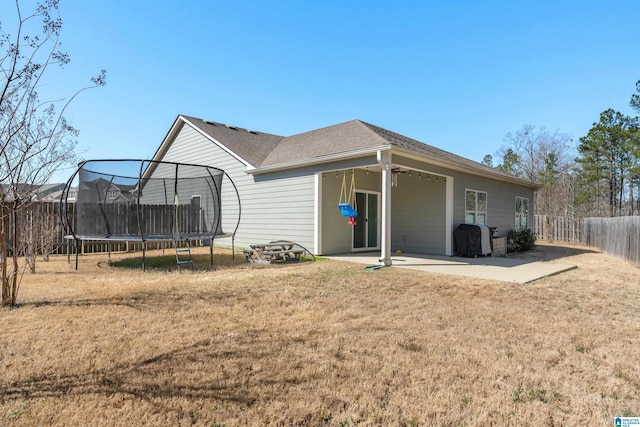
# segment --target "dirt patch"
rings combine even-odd
[[[213,269],[199,264],[195,273],[160,268],[145,272],[113,264],[140,255],[82,256],[78,272],[61,257],[39,265],[38,275],[25,275],[18,309],[0,311],[0,425],[432,425],[608,425],[616,415],[640,416],[640,374],[636,366],[640,355],[640,269],[584,247],[540,244],[534,251],[513,256],[542,261],[558,261],[576,264],[579,268],[524,285],[422,273],[392,268],[366,272],[361,265],[331,261],[270,266],[249,265],[224,253],[216,255],[221,267]]]

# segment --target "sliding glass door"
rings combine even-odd
[[[356,220],[357,224],[353,228],[353,250],[360,250],[379,249],[380,245],[379,240],[379,228],[380,194],[373,192],[360,192],[356,191],[356,201],[358,213]]]

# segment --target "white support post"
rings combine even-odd
[[[381,256],[379,261],[384,263],[385,266],[392,266],[391,253],[391,196],[392,182],[391,159],[391,154],[387,151],[377,151],[377,159],[382,171],[382,194],[381,201],[382,205],[381,220]]]
[[[453,214],[454,206],[453,208],[454,190],[454,178],[449,175],[446,179],[446,197],[445,206],[446,204],[445,213],[445,232],[447,233],[445,237],[445,254],[448,256],[454,256],[453,239],[453,235],[454,231],[453,226]]]
[[[323,172],[319,172],[315,174],[314,191],[314,254],[319,255],[322,250],[322,214],[323,176]]]

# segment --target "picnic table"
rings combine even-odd
[[[296,243],[288,241],[276,241],[265,244],[260,244],[250,245],[251,249],[244,252],[246,258],[248,262],[257,263],[268,263],[280,261],[300,261],[301,257],[305,250],[297,245]]]

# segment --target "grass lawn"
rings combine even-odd
[[[88,255],[81,257],[77,272],[62,256],[37,265],[38,274],[25,273],[16,310],[0,310],[0,426],[67,425],[178,426],[294,425],[329,426],[613,425],[614,416],[640,416],[640,269],[583,247],[542,244],[524,257],[576,264],[576,269],[524,285],[424,273],[390,268],[366,272],[362,265],[330,261],[264,266],[245,263],[242,255],[216,254],[217,269],[208,268],[208,249],[200,249],[196,271],[176,272],[168,254],[165,262],[157,258],[146,273],[139,271],[139,254]]]

